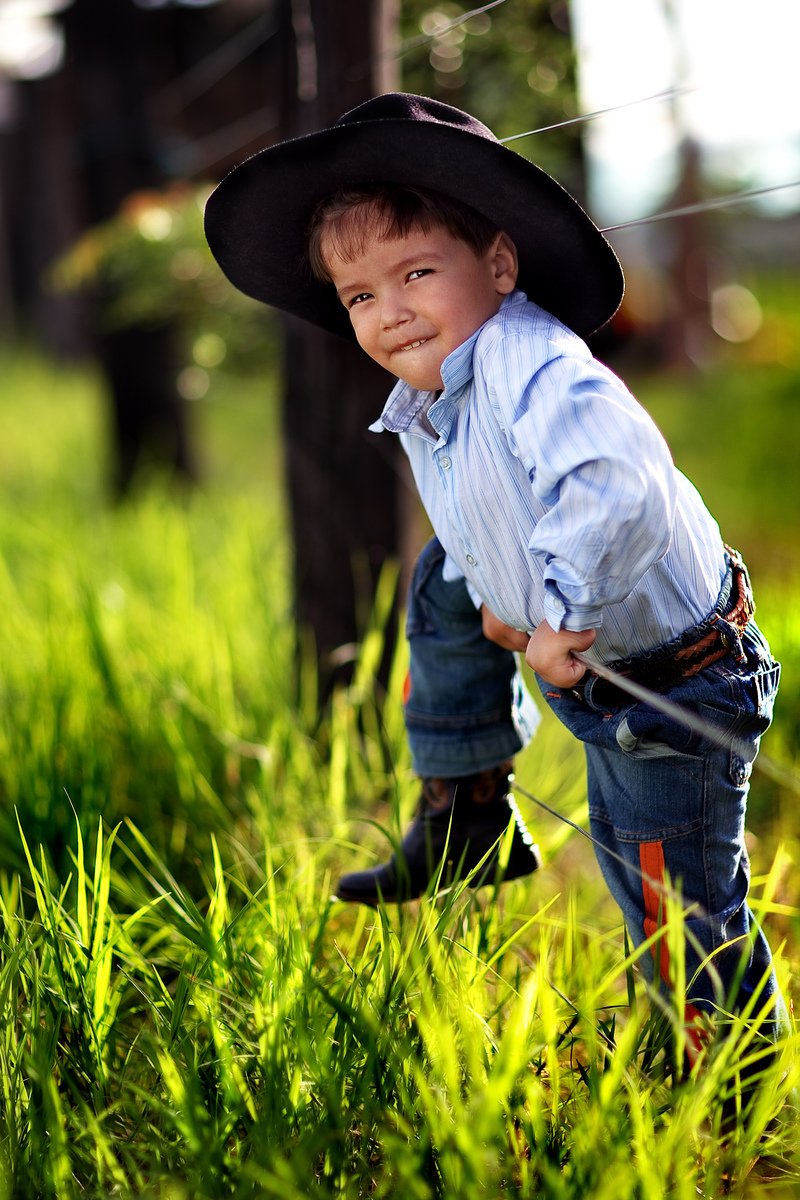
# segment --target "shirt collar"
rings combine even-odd
[[[420,391],[399,380],[390,394],[381,416],[369,427],[371,432],[420,433],[429,438],[431,433],[422,420],[423,414],[441,437],[447,437],[453,418],[457,401],[472,377],[472,352],[466,354],[465,360],[459,359],[459,368],[452,374],[446,372],[445,367],[455,355],[460,355],[477,334],[470,339],[450,355],[443,365],[442,372],[445,388],[434,400],[431,391]]]
[[[473,356],[475,344],[483,326],[452,351],[445,359],[441,368],[441,372],[444,388],[440,399],[452,396],[459,392],[471,382],[473,375]]]

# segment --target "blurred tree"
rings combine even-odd
[[[324,689],[349,672],[351,647],[363,629],[377,578],[385,562],[401,553],[398,451],[394,440],[368,434],[368,426],[379,414],[391,384],[390,377],[354,346],[288,316],[284,322],[284,418],[287,442],[287,466],[294,539],[297,606],[300,623],[315,633]],[[284,47],[281,111],[283,136],[295,136],[329,125],[342,113],[375,94],[396,87],[393,52],[396,17],[394,0],[352,0],[345,6],[333,0],[282,0],[281,34]]]
[[[404,48],[402,62],[404,89],[429,95],[474,113],[500,138],[511,137],[521,132],[559,125],[577,115],[576,86],[576,62],[567,0],[514,0],[468,16],[474,5],[448,0],[403,0],[401,30]],[[512,148],[542,166],[580,199],[586,191],[581,125],[573,125],[512,142]]]
[[[81,353],[90,348],[105,369],[110,405],[115,490],[122,495],[131,486],[138,468],[159,463],[183,479],[195,478],[196,468],[189,433],[189,408],[175,381],[185,363],[185,346],[178,344],[173,280],[165,280],[163,312],[155,302],[137,314],[125,303],[129,280],[98,275],[95,291],[65,295],[45,286],[49,266],[86,231],[106,226],[135,194],[146,193],[187,175],[203,178],[263,142],[276,113],[264,103],[272,88],[266,47],[272,33],[271,4],[262,5],[254,20],[251,0],[199,5],[173,0],[37,0],[30,7],[51,8],[64,33],[65,53],[48,74],[14,83],[12,113],[0,125],[0,167],[3,173],[2,240],[6,249],[8,324],[56,352]]]
[[[689,211],[671,225],[668,263],[669,297],[660,344],[662,360],[672,367],[683,368],[707,361],[713,336],[710,320],[711,259],[715,256],[710,223],[705,213]],[[702,200],[704,168],[701,145],[684,126],[683,111],[677,97],[673,97],[670,108],[677,144],[677,180],[673,193],[665,199],[664,208],[690,208]],[[676,85],[687,87],[691,75],[680,13],[673,0],[661,0],[673,47]]]
[[[83,224],[93,225],[113,215],[130,192],[163,184],[165,173],[159,131],[151,117],[149,99],[154,80],[155,16],[127,0],[78,0],[61,15],[66,36],[65,70],[72,113],[73,144]],[[196,470],[189,438],[186,404],[175,386],[179,368],[173,320],[135,322],[109,329],[103,319],[103,309],[114,297],[102,293],[92,296],[92,345],[106,376],[113,420],[115,458],[114,487],[118,496],[127,493],[142,462],[163,464],[185,481],[195,480]]]

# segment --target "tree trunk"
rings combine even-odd
[[[134,190],[158,187],[166,181],[160,158],[159,137],[148,112],[148,99],[153,80],[152,57],[157,39],[152,35],[153,15],[137,8],[130,0],[80,0],[63,13],[67,52],[65,67],[73,106],[74,149],[85,225],[90,226],[113,215],[124,198]],[[187,408],[177,389],[176,330],[172,324],[127,326],[108,333],[102,320],[103,297],[98,297],[91,329],[95,352],[104,370],[112,406],[116,462],[113,484],[118,496],[127,493],[141,464],[156,463],[165,466],[183,481],[195,479],[195,467],[189,442]]]
[[[299,320],[285,318],[285,423],[288,481],[294,545],[297,613],[301,627],[310,628],[316,640],[323,692],[348,674],[348,649],[362,633],[376,581],[386,560],[398,558],[401,541],[398,496],[403,475],[395,438],[368,433],[368,425],[379,415],[392,380],[358,349]],[[388,43],[395,23],[394,0],[353,0],[345,6],[333,0],[284,0],[283,16],[287,53],[282,110],[285,116],[283,136],[295,136],[330,124],[345,111],[393,85],[393,61]]]

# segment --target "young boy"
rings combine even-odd
[[[591,827],[602,871],[637,944],[659,928],[669,886],[678,887],[687,907],[686,974],[690,1004],[709,1013],[754,1001],[769,1036],[776,1033],[780,1003],[769,949],[749,910],[744,820],[750,770],[772,710],[780,670],[757,626],[746,572],[690,483],[675,468],[659,431],[619,380],[590,354],[583,339],[610,319],[622,298],[622,274],[612,249],[576,202],[542,171],[498,143],[490,131],[466,113],[423,97],[391,93],[363,104],[326,130],[267,149],[233,170],[209,199],[205,227],[212,250],[229,278],[245,292],[356,341],[399,379],[375,428],[399,434],[436,535],[416,564],[409,600],[410,683],[404,710],[414,765],[423,782],[419,813],[390,862],[343,877],[338,896],[370,904],[411,899],[457,872],[482,867],[475,882],[526,875],[539,865],[538,852],[509,793],[513,755],[529,741],[539,717],[518,673],[518,652],[533,669],[545,700],[586,747]],[[605,683],[574,656],[590,649],[596,660],[660,693],[732,739],[727,749]],[[670,963],[659,952],[658,970],[669,985]]]

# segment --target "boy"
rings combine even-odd
[[[610,319],[622,298],[622,273],[611,248],[577,203],[540,169],[500,145],[486,127],[458,109],[420,97],[391,93],[363,104],[326,130],[267,149],[235,169],[210,197],[206,217],[207,240],[225,272],[243,291],[356,341],[399,379],[374,429],[399,433],[436,536],[416,563],[409,602],[410,686],[404,709],[414,765],[423,781],[420,809],[397,854],[380,867],[348,874],[337,885],[340,898],[372,904],[417,897],[449,870],[482,869],[474,882],[495,878],[502,835],[505,879],[535,870],[539,855],[509,793],[511,759],[530,739],[538,718],[518,672],[516,653],[524,653],[548,704],[585,745],[592,831],[604,875],[637,944],[659,927],[668,881],[679,887],[687,907],[686,970],[691,1005],[707,1012],[754,999],[768,1034],[776,1033],[780,1005],[769,949],[748,908],[744,816],[750,769],[770,717],[780,671],[756,625],[745,568],[726,546],[696,490],[675,468],[657,428],[617,378],[593,358],[582,339]],[[595,658],[697,714],[724,733],[735,734],[735,750],[723,748],[603,682],[574,656],[590,648]],[[661,952],[658,969],[668,985],[670,964]]]

